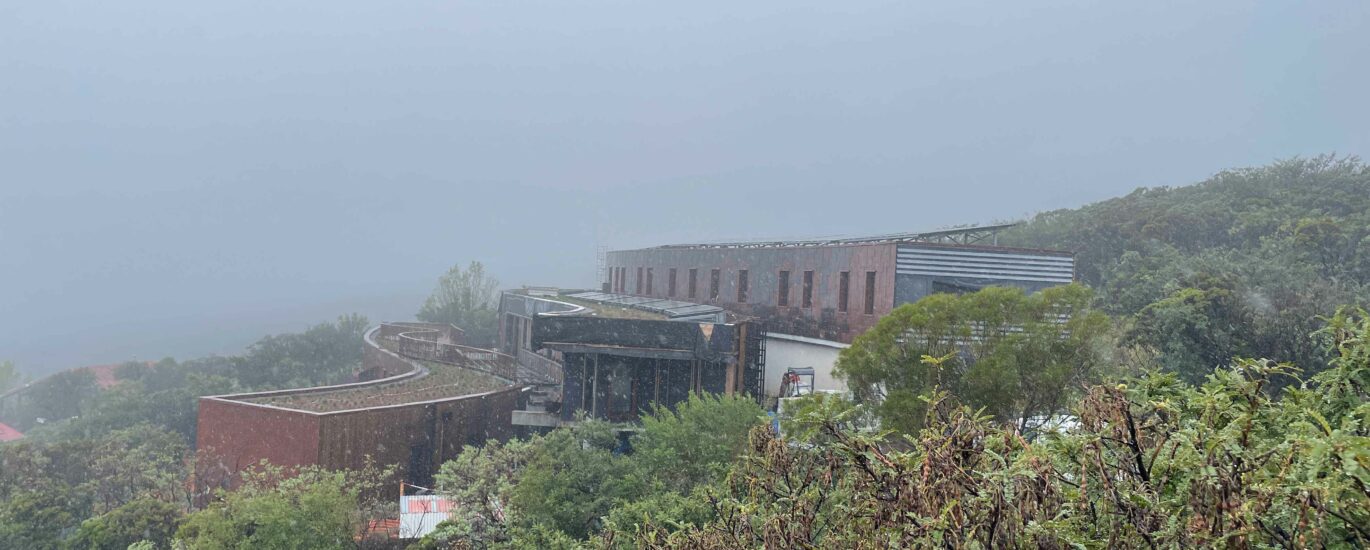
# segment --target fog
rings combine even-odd
[[[858,235],[997,221],[1113,197],[1140,186],[1192,184],[1222,169],[1322,153],[1363,154],[1370,150],[1370,9],[1364,1],[1146,3],[1039,2],[932,5],[922,2],[297,2],[0,2],[0,359],[13,359],[27,373],[130,359],[236,352],[263,334],[294,330],[356,310],[375,320],[409,318],[445,268],[480,259],[505,284],[595,285],[595,250],[717,239]]]

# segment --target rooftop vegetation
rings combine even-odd
[[[422,402],[488,392],[507,387],[506,383],[492,375],[452,365],[433,362],[421,362],[429,371],[428,375],[420,378],[383,385],[367,386],[333,392],[294,394],[248,399],[243,401],[293,409],[317,412],[329,412]]]

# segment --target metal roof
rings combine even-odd
[[[888,234],[862,237],[810,239],[803,240],[747,241],[661,245],[653,248],[749,248],[830,246],[858,244],[907,243],[929,243],[974,244],[989,239],[993,239],[999,231],[1018,225],[1018,223],[1009,223],[921,232]]]
[[[0,422],[0,442],[8,442],[24,438],[24,434],[14,428]]]
[[[591,291],[567,295],[572,298],[633,308],[660,314],[672,320],[693,320],[697,317],[713,317],[726,311],[722,308],[717,306],[666,299],[611,293],[607,293]]]

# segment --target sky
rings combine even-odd
[[[879,2],[405,1],[0,2],[0,355],[32,375],[88,364],[235,353],[265,334],[297,330],[355,311],[375,321],[410,318],[446,268],[478,259],[508,287],[527,285],[595,285],[596,250],[725,239],[782,238],[899,232],[1014,219],[1105,199],[1144,186],[1190,184],[1225,169],[1325,153],[1370,155],[1370,4],[1359,0],[1166,2]]]

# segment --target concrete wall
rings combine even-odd
[[[816,390],[825,390],[846,391],[846,386],[844,382],[833,377],[832,372],[839,354],[848,344],[775,333],[767,333],[765,392],[768,397],[777,395],[783,374],[790,368],[812,367],[815,371],[814,384]]]

